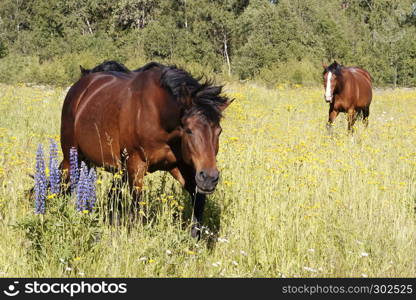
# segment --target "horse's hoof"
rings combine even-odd
[[[333,130],[333,125],[331,124],[326,124],[326,127],[327,133],[331,135]]]
[[[191,234],[192,238],[196,238],[198,240],[200,239],[201,233],[200,225],[198,224],[193,224],[191,230]]]

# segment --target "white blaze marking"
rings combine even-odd
[[[330,100],[332,95],[331,94],[331,81],[332,73],[330,72],[328,72],[327,78],[327,82],[325,95],[327,100]]]

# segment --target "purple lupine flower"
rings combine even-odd
[[[88,202],[88,207],[90,211],[93,211],[96,201],[96,173],[94,169],[95,168],[91,168],[89,172],[89,177],[88,175],[89,183]]]
[[[87,210],[89,186],[88,169],[84,162],[82,162],[80,172],[79,179],[77,187],[77,196],[76,209],[81,212],[85,210]]]
[[[55,141],[51,138],[50,141],[50,146],[49,151],[50,149],[49,156],[49,167],[53,162],[55,160],[57,160],[58,152],[58,147]]]
[[[71,193],[72,194],[74,195],[76,193],[77,189],[77,185],[79,178],[78,160],[78,156],[77,149],[73,147],[70,150],[70,169],[69,173],[70,177]]]
[[[50,190],[52,194],[58,194],[60,191],[60,174],[58,162],[57,158],[58,148],[58,147],[54,140],[50,139],[50,146],[49,167],[49,174]]]
[[[40,144],[38,147],[36,154],[35,187],[35,214],[45,214],[45,203],[47,188],[47,181],[46,177],[44,157],[42,145]]]

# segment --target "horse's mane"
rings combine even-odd
[[[95,72],[112,71],[124,72],[127,73],[131,71],[123,64],[116,61],[104,61],[104,62],[98,65],[91,70],[91,72]]]
[[[128,73],[131,71],[124,65],[116,61],[105,61],[91,69],[87,69],[83,68],[80,64],[81,76],[81,77],[87,75],[91,73],[102,72],[116,71],[117,72]]]
[[[330,72],[338,76],[342,75],[341,74],[341,72],[344,67],[344,66],[340,64],[336,61],[333,62],[333,63],[325,68],[323,74]]]
[[[165,66],[158,64],[162,69],[161,80],[162,86],[170,90],[171,92],[177,99],[182,101],[187,98],[191,97],[193,101],[189,108],[187,108],[185,114],[189,116],[190,115],[199,114],[204,116],[209,120],[218,123],[222,116],[221,106],[225,105],[230,100],[221,94],[223,86],[215,86],[212,81],[207,80],[201,84],[201,77],[195,78],[190,74],[184,70],[175,66]]]
[[[162,68],[167,67],[159,63],[155,62],[151,62],[137,69],[133,70],[133,72],[143,72],[150,69],[154,67],[156,67]]]

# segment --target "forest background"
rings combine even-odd
[[[79,65],[91,68],[104,60],[118,60],[134,70],[150,60],[180,65],[196,75],[218,76],[232,80],[254,80],[268,85],[285,84],[315,85],[321,82],[322,63],[330,63],[334,58],[345,65],[356,65],[368,69],[378,86],[416,86],[416,2],[409,0],[250,0],[122,0],[118,1],[102,0],[0,0],[0,81],[7,83],[19,82],[66,86],[77,80],[80,76]]]

